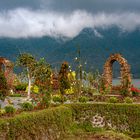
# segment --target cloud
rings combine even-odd
[[[138,13],[125,12],[123,13],[99,13],[95,14],[89,13],[85,11],[79,10],[74,11],[71,13],[65,13],[41,10],[35,10],[19,8],[18,9],[0,12],[0,37],[24,38],[29,37],[39,37],[47,35],[48,36],[54,37],[63,36],[72,38],[73,37],[79,34],[80,31],[86,27],[97,28],[95,27],[107,28],[113,25],[115,25],[124,30],[131,31],[140,26],[140,14]]]

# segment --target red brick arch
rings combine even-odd
[[[107,60],[104,66],[104,70],[103,74],[104,84],[107,86],[105,87],[110,86],[111,88],[111,90],[120,89],[124,88],[128,91],[130,91],[131,87],[131,77],[130,66],[125,58],[120,54],[112,54]],[[113,64],[116,60],[120,65],[121,82],[122,83],[118,86],[112,86],[113,70],[112,71],[113,67]]]
[[[5,58],[1,57],[0,58],[0,71],[3,71],[2,67],[4,64],[4,74],[7,80],[8,85],[10,88],[13,84],[14,79],[13,66],[14,66],[12,62]]]

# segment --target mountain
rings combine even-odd
[[[1,38],[0,41],[0,56],[6,57],[11,60],[15,61],[18,54],[24,52],[29,52],[36,56],[37,58],[41,57],[45,57],[48,62],[52,64],[52,66],[60,66],[60,63],[65,60],[69,62],[72,66],[73,67],[75,67],[76,63],[73,59],[78,55],[77,50],[80,49],[81,53],[81,60],[85,70],[92,71],[96,69],[99,69],[99,71],[102,71],[104,63],[111,53],[121,53],[128,61],[128,62],[131,66],[131,70],[135,78],[136,77],[140,77],[140,32],[139,28],[138,28],[131,32],[125,31],[117,27],[113,26],[109,28],[94,28],[96,29],[87,28],[83,29],[79,34],[79,35],[71,39],[63,38],[64,37],[58,38],[53,38],[46,36],[39,38],[22,38],[18,39],[6,38]],[[116,62],[113,67],[114,71],[114,75],[115,77],[119,76],[119,71],[120,67]],[[86,65],[84,64],[87,63]]]

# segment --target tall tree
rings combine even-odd
[[[49,88],[50,84],[50,79],[51,81],[50,77],[51,79],[51,68],[50,64],[47,63],[44,58],[42,58],[36,63],[35,74],[35,83],[42,89]]]
[[[36,61],[34,57],[30,54],[26,53],[22,53],[24,54],[20,54],[17,59],[17,63],[19,67],[20,65],[25,71],[27,75],[28,81],[28,98],[30,98],[31,89],[32,79],[34,78],[35,72]]]
[[[69,89],[70,87],[70,83],[68,78],[68,74],[69,70],[68,71],[69,66],[68,68],[68,63],[67,62],[63,62],[60,69],[59,76],[59,80],[60,90],[62,98],[62,102],[64,102],[64,99],[65,89]]]

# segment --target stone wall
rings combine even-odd
[[[116,90],[118,88],[121,89],[127,89],[125,90],[130,91],[131,87],[131,79],[130,66],[125,58],[122,58],[124,57],[120,54],[112,54],[107,60],[104,66],[103,78],[104,80],[105,87],[111,87],[111,91],[114,90]],[[112,86],[113,70],[112,71],[113,65],[113,64],[116,60],[120,65],[121,67],[120,71],[121,77],[121,84],[116,88],[115,86]]]

